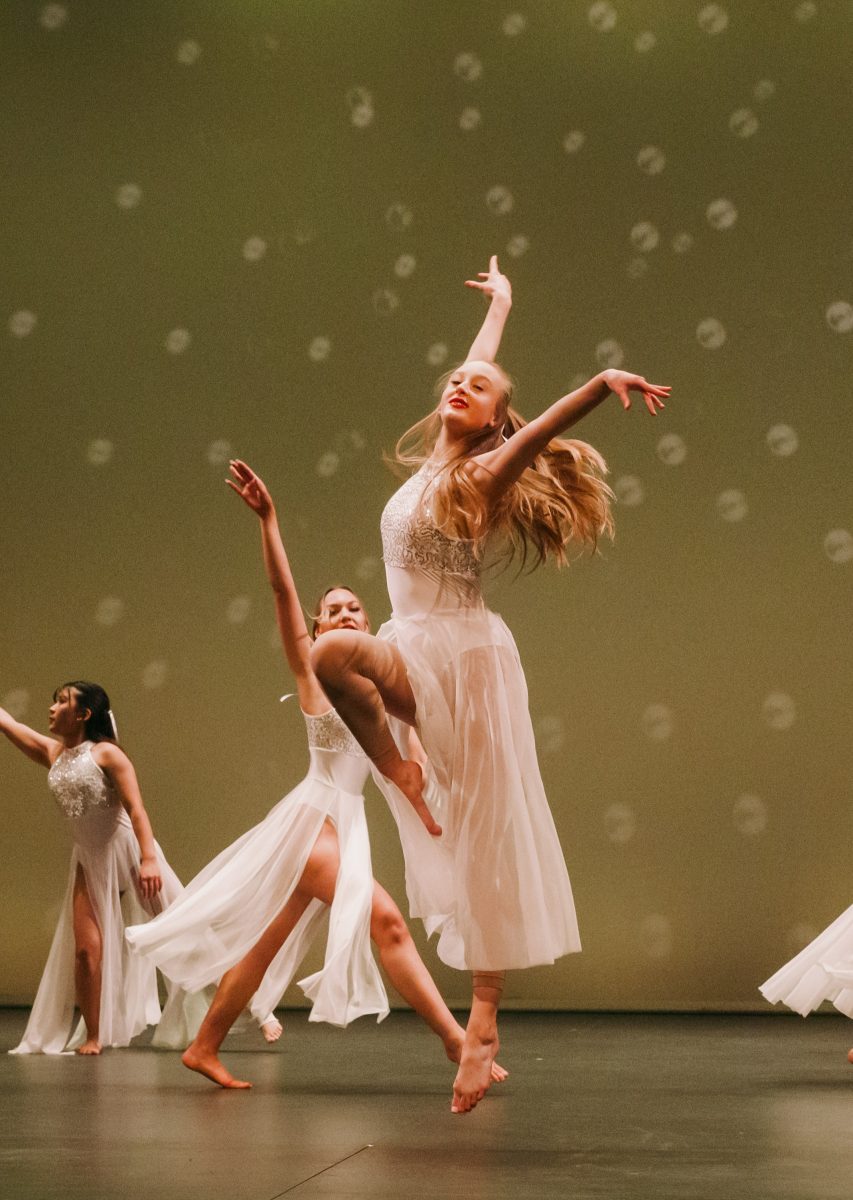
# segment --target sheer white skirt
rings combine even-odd
[[[99,845],[74,844],[65,893],[49,955],[22,1040],[10,1053],[17,1054],[41,1053],[54,1054],[71,1051],[83,1043],[86,1033],[82,1018],[69,1039],[75,1003],[75,945],[73,927],[73,894],[78,868],[82,870],[102,939],[100,1019],[99,1040],[103,1046],[126,1046],[149,1025],[160,1024],[155,1039],[158,1045],[181,1047],[193,1037],[206,1008],[200,998],[187,997],[167,980],[168,1000],[161,1015],[155,966],[132,955],[125,942],[125,928],[132,923],[147,922],[180,894],[182,885],[155,842],[163,888],[154,901],[143,901],[137,891],[140,850],[127,814],[122,810],[117,814],[115,830],[109,840]]]
[[[362,796],[346,792],[321,779],[309,776],[271,810],[265,819],[222,852],[187,885],[177,903],[155,921],[127,930],[127,938],[136,953],[193,993],[214,984],[250,950],[293,894],[326,818],[336,826],[341,862],[332,906],[313,899],[269,967],[251,1003],[251,1012],[259,1021],[277,1005],[328,915],[328,930],[323,968],[298,983],[312,1003],[309,1019],[344,1026],[361,1015],[374,1014],[381,1020],[389,1012],[386,992],[370,947],[370,918],[373,896],[371,856]]]
[[[480,604],[460,605],[401,616],[395,601],[395,613],[377,635],[397,646],[404,660],[417,705],[417,729],[432,767],[425,797],[443,832],[441,839],[431,838],[399,791],[385,779],[376,777],[398,822],[405,856],[407,887],[412,914],[423,918],[429,932],[439,931],[438,953],[444,962],[459,969],[500,970],[544,964],[581,949],[569,877],[539,771],[524,676],[514,640],[502,619]],[[394,720],[391,727],[405,757],[405,726]],[[395,577],[413,573],[387,570],[393,600]]]

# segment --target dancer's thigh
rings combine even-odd
[[[309,899],[318,899],[330,906],[334,897],[340,865],[340,854],[337,834],[334,824],[327,818],[321,828],[310,854],[295,893]]]
[[[321,828],[296,888],[244,959],[242,964],[253,968],[260,964],[265,969],[289,936],[313,899],[319,899],[330,905],[333,898],[339,865],[338,840],[333,824],[327,819]]]
[[[395,646],[370,634],[348,630],[328,632],[317,640],[312,655],[318,675],[334,700],[334,684],[350,675],[360,676],[374,684],[389,714],[411,725],[415,724],[415,697],[409,681],[404,660]]]
[[[75,945],[78,950],[85,949],[99,957],[102,943],[101,934],[95,910],[89,894],[86,877],[82,865],[78,864],[75,876],[73,895],[73,928]]]

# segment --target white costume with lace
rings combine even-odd
[[[103,1046],[125,1046],[148,1025],[160,1023],[155,1039],[157,1044],[179,1047],[192,1040],[205,1009],[199,998],[185,997],[178,988],[170,987],[168,1002],[161,1018],[155,967],[132,956],[125,942],[126,925],[148,921],[179,896],[182,886],[155,841],[162,890],[151,900],[142,899],[137,886],[140,857],[139,846],[129,818],[111,782],[92,757],[92,741],[61,751],[48,772],[48,784],[64,816],[74,844],[65,894],[51,949],[22,1041],[11,1054],[41,1053],[58,1054],[81,1045],[87,1035],[82,1019],[69,1040],[75,1000],[74,972],[73,891],[78,870],[82,871],[102,938],[100,1019],[99,1040]]]
[[[581,949],[569,878],[541,780],[528,708],[527,688],[514,641],[502,619],[485,606],[480,587],[480,563],[470,542],[445,536],[431,519],[428,495],[436,470],[427,465],[405,482],[387,504],[382,517],[383,552],[393,615],[377,634],[399,648],[416,699],[417,729],[431,765],[424,798],[444,832],[439,840],[431,837],[397,788],[377,776],[399,825],[406,863],[407,887],[412,913],[423,918],[429,931],[439,930],[438,955],[453,968],[500,970],[553,962],[559,956]],[[405,726],[392,719],[391,727],[405,758]]]
[[[331,907],[313,899],[269,967],[251,1005],[254,1016],[273,1010],[293,977],[327,913],[329,920],[324,966],[319,972],[298,982],[313,1004],[309,1019],[344,1026],[361,1015],[374,1014],[381,1020],[388,1012],[387,996],[370,947],[370,918],[373,895],[372,867],[362,792],[369,770],[369,762],[333,709],[317,717],[305,714],[311,763],[306,778],[271,810],[265,819],[222,852],[188,884],[177,903],[155,921],[126,931],[131,946],[191,992],[215,983],[249,951],[289,899],[301,877],[309,855],[327,818],[336,828],[341,864]]]

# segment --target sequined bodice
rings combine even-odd
[[[381,520],[381,530],[384,560],[387,566],[406,569],[416,568],[432,575],[455,576],[472,582],[478,579],[480,572],[480,561],[470,541],[449,537],[437,528],[431,518],[428,492],[423,505],[418,504],[425,489],[429,489],[435,474],[435,469],[424,466],[401,486],[386,504]]]
[[[91,753],[93,743],[85,742],[75,747],[63,750],[55,760],[48,773],[48,785],[65,816],[71,819],[83,818],[93,811],[113,808],[119,804],[118,797],[108,778],[97,765]]]
[[[334,709],[330,709],[319,716],[303,713],[306,723],[309,748],[339,752],[364,758],[364,753],[353,735]]]
[[[309,777],[353,796],[360,796],[370,770],[369,761],[351,733],[333,708],[316,717],[303,713],[306,723],[310,756]]]

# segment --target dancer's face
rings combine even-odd
[[[493,364],[485,361],[473,360],[462,365],[452,374],[442,393],[439,405],[439,412],[442,423],[453,434],[462,436],[487,428],[493,428],[498,424],[500,404],[506,393],[506,380],[501,370]]]
[[[49,710],[49,730],[55,736],[61,738],[78,734],[80,729],[86,718],[89,710],[80,710],[77,703],[78,695],[74,689],[62,688],[55,696]]]
[[[369,630],[369,621],[359,598],[347,588],[334,588],[323,597],[322,610],[316,625],[316,636],[336,629],[352,629],[365,632]]]

